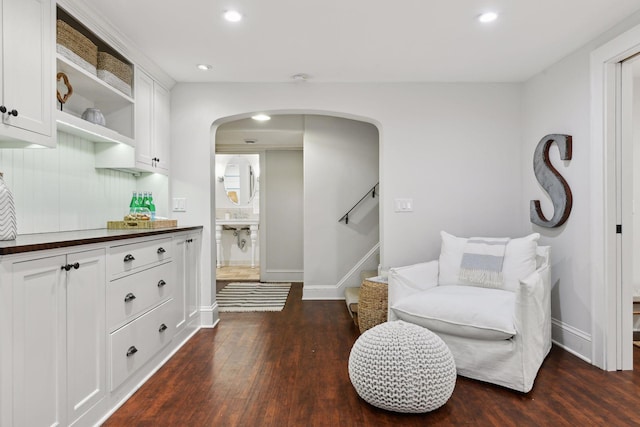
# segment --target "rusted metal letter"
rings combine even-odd
[[[535,224],[540,226],[549,228],[558,227],[565,223],[570,214],[573,200],[571,190],[567,182],[557,170],[552,165],[549,158],[549,151],[552,144],[556,142],[562,160],[571,160],[572,156],[572,137],[569,135],[557,134],[549,134],[542,138],[535,149],[533,161],[534,171],[536,178],[539,183],[549,195],[553,204],[554,212],[553,217],[548,221],[542,212],[539,200],[530,200],[530,221]]]

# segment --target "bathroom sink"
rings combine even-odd
[[[251,268],[255,268],[255,255],[256,243],[258,235],[259,221],[258,219],[240,219],[236,218],[234,219],[216,219],[215,233],[217,252],[217,259],[216,264],[217,268],[221,268],[222,254],[222,233],[225,227],[230,227],[235,229],[234,234],[238,231],[238,227],[244,229],[248,228],[247,233],[250,237],[251,241]],[[238,238],[239,246],[242,241]]]

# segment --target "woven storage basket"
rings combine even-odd
[[[358,325],[361,333],[375,326],[387,321],[388,299],[388,284],[365,280],[361,284],[358,305]]]
[[[58,49],[58,52],[64,55],[69,59],[75,62],[79,65],[95,74],[98,61],[98,48],[91,40],[62,20],[58,19],[56,24],[57,30],[57,45],[63,49]],[[73,54],[69,55],[69,51]]]
[[[131,95],[131,89],[133,74],[132,67],[106,52],[100,51],[98,53],[97,69],[98,77],[126,94]]]

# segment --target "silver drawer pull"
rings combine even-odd
[[[135,346],[131,346],[127,351],[126,356],[129,357],[133,355],[138,351],[136,347]]]
[[[136,259],[135,258],[133,255],[129,254],[127,254],[124,258],[123,262],[130,262]]]
[[[157,285],[158,287],[162,287],[166,285],[166,282],[165,281],[161,279],[158,283]]]
[[[157,250],[157,253],[160,254],[164,254],[166,251],[163,247],[159,247]]]
[[[169,328],[164,323],[160,325],[159,330],[160,333],[164,332],[164,331]]]
[[[133,293],[129,293],[125,296],[124,301],[125,302],[129,302],[137,298],[136,297]]]

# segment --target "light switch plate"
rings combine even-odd
[[[186,198],[173,198],[173,211],[176,212],[186,212]]]
[[[396,198],[395,201],[395,212],[412,212],[413,210],[413,199],[403,198]]]

